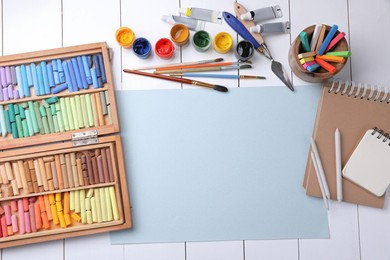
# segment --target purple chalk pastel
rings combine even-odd
[[[5,88],[2,90],[3,96],[3,101],[9,101],[8,90],[9,89]]]
[[[5,68],[4,67],[0,67],[0,71],[1,85],[4,87],[8,86],[7,85],[6,81],[6,77]]]
[[[17,85],[16,70],[15,66],[11,66],[10,71],[11,69],[11,80],[13,85]]]
[[[7,86],[11,84],[12,84],[11,68],[12,67],[7,66],[6,68],[5,66],[5,70],[6,82]]]
[[[0,90],[0,101],[4,101],[3,96],[3,92],[1,88]]]
[[[14,99],[14,90],[12,85],[10,85],[7,87],[8,93],[9,100],[10,99]]]
[[[20,98],[19,93],[19,91],[18,90],[14,90],[13,93],[13,99],[19,99]]]

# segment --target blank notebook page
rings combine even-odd
[[[386,138],[381,134],[373,129],[366,130],[366,132],[346,164],[343,170],[343,176],[348,179],[364,188],[379,197],[384,194],[390,182],[390,147],[388,138]]]

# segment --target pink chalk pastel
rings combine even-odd
[[[23,201],[24,200],[20,199],[18,201],[18,207],[19,223],[19,233],[21,234],[25,234],[26,230],[25,232],[24,214]]]
[[[3,207],[5,215],[6,223],[7,225],[11,225],[12,224],[11,215],[11,209],[10,205],[4,205]]]
[[[24,212],[24,216],[25,228],[26,233],[31,233],[30,215],[29,212]]]
[[[12,229],[14,233],[18,232],[19,228],[18,230],[18,224],[17,217],[16,215],[12,215]]]

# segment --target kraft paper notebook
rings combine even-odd
[[[390,130],[390,121],[388,117],[390,113],[390,106],[389,101],[390,95],[387,91],[382,91],[376,86],[345,81],[325,82],[319,102],[316,119],[313,131],[313,137],[317,146],[331,195],[331,199],[336,200],[336,188],[335,135],[335,129],[339,128],[341,135],[341,149],[342,165],[345,166],[353,152],[368,129],[375,127],[375,126],[387,132]],[[343,177],[343,200],[347,202],[379,208],[383,208],[385,196],[376,196],[362,187]],[[308,157],[303,185],[306,190],[307,195],[321,197],[322,195],[313,164],[309,155]]]

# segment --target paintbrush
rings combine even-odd
[[[214,74],[196,73],[177,73],[173,74],[168,74],[171,76],[176,76],[195,77],[203,77],[214,78],[233,79],[265,79],[265,77],[264,76],[246,75],[238,75],[220,74]]]
[[[218,71],[230,70],[243,69],[252,68],[252,66],[248,64],[243,64],[245,65],[233,65],[229,66],[213,67],[200,68],[180,69],[169,70],[159,71],[155,71],[152,73],[157,74],[170,74],[175,73],[194,72],[199,72]]]
[[[155,65],[143,67],[132,69],[135,70],[144,70],[157,69],[161,67],[171,67],[183,65],[191,65],[204,64],[223,61],[223,58],[218,58],[214,59],[211,59],[198,61],[188,62],[175,63],[169,64],[159,65]]]
[[[163,79],[192,85],[197,86],[213,89],[217,91],[223,92],[227,92],[229,90],[225,87],[220,85],[215,85],[204,82],[183,78],[179,78],[165,75],[162,75],[150,73],[140,71],[124,69],[123,71],[126,73],[130,73],[135,74],[146,76]]]
[[[251,62],[250,61],[247,61],[243,62],[225,62],[209,63],[203,64],[185,65],[170,66],[164,67],[160,67],[155,70],[157,71],[177,69],[199,68],[210,67],[215,67],[228,66],[237,65],[235,66],[246,64],[251,64]]]

